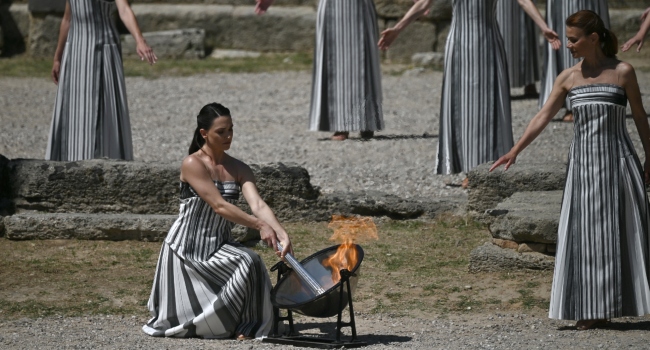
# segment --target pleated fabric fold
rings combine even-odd
[[[373,0],[320,0],[317,12],[316,35],[310,112],[309,131],[377,131],[384,128],[383,120],[381,74],[379,61],[377,17]]]
[[[508,67],[510,88],[523,87],[535,83],[539,78],[539,61],[538,46],[539,34],[534,22],[523,10],[516,0],[499,0],[497,4],[497,20],[504,43],[504,48]]]
[[[626,99],[624,90],[618,86],[606,84],[592,84],[573,88],[569,94],[575,119],[574,138],[569,153],[569,161],[559,226],[556,259],[549,314],[550,318],[575,320],[592,319],[606,319],[625,316],[639,316],[650,313],[650,290],[648,281],[650,269],[648,251],[648,224],[650,220],[642,168],[626,129],[625,118]]]

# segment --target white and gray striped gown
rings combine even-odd
[[[445,51],[444,75],[440,117],[439,139],[436,170],[437,174],[466,173],[480,164],[497,159],[509,151],[513,144],[509,82],[503,42],[497,25],[495,13],[497,0],[453,0],[453,16]]]
[[[510,86],[511,88],[522,87],[535,83],[539,78],[538,30],[533,21],[523,10],[516,0],[499,0],[497,6],[497,21],[503,38],[505,51],[507,59]]]
[[[566,47],[567,46],[566,29],[565,21],[571,15],[581,10],[591,10],[598,14],[602,19],[606,28],[610,28],[609,12],[607,0],[547,0],[547,23],[549,27],[557,33],[562,44],[561,48],[557,51],[552,49],[550,43],[546,42],[545,47],[545,59],[542,74],[540,93],[538,104],[541,109],[551,93],[556,77],[564,70],[572,67],[579,62],[579,59],[574,59]],[[565,106],[569,111],[571,108],[569,98],[565,102]]]
[[[648,225],[650,221],[642,168],[626,129],[625,117],[627,100],[624,90],[619,86],[608,84],[591,84],[573,88],[568,95],[573,107],[574,119],[574,138],[570,149],[567,175],[559,226],[556,259],[550,305],[549,318],[579,320],[586,319],[605,319],[624,316],[637,316],[650,313],[650,291],[648,281],[650,269],[648,251]]]
[[[116,159],[133,160],[131,133],[121,55],[120,38],[111,16],[116,9],[115,3],[101,0],[70,0],[71,14],[71,22],[61,62],[59,81],[45,159],[70,161],[106,157]]]
[[[377,131],[383,129],[382,95],[380,66],[379,62],[377,17],[373,0],[320,0],[317,13],[315,49],[309,129],[313,131]]]
[[[233,241],[231,234],[232,223],[217,215],[211,207],[197,195],[188,183],[181,182],[181,202],[179,216],[171,228],[162,246],[155,275],[148,308],[153,317],[142,329],[151,336],[173,337],[228,338],[240,334],[257,337],[269,335],[272,324],[272,308],[270,298],[271,284],[264,263],[257,254]],[[234,182],[214,182],[225,200],[234,204],[240,195],[239,185]]]

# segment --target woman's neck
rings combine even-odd
[[[609,61],[609,57],[605,56],[601,49],[596,49],[592,55],[586,56],[583,58],[582,67],[584,69],[589,69],[591,70],[600,68],[606,65]]]
[[[224,151],[216,150],[214,150],[206,145],[204,145],[200,150],[201,152],[209,157],[215,165],[220,164],[222,164],[227,155]]]

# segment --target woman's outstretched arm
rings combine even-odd
[[[67,39],[68,34],[70,25],[71,17],[71,11],[69,1],[66,1],[65,11],[61,23],[59,31],[59,35],[56,49],[53,62],[53,67],[51,72],[51,76],[55,84],[59,85],[58,84],[60,72],[60,66],[63,53]]]
[[[203,163],[198,157],[191,155],[184,159],[181,168],[181,180],[188,183],[205,202],[219,215],[227,220],[231,221],[244,226],[259,230],[263,240],[272,248],[277,251],[276,244],[277,239],[276,234],[271,226],[261,219],[246,213],[236,206],[230,203],[223,198],[214,183]]]
[[[646,183],[650,183],[650,127],[648,123],[648,119],[642,103],[641,95],[637,79],[634,68],[627,63],[621,62],[617,67],[623,88],[624,87],[631,109],[633,118],[643,146],[645,155],[644,175]]]
[[[256,0],[255,13],[259,15],[261,15],[265,13],[272,4],[274,0]]]
[[[551,44],[551,46],[554,50],[558,50],[561,46],[561,41],[560,41],[557,33],[550,28],[548,26],[539,12],[539,11],[535,5],[531,0],[517,0],[519,4],[526,13],[535,23],[539,27],[547,41]]]
[[[150,64],[154,64],[157,60],[157,58],[153,51],[146,42],[141,32],[135,16],[127,1],[128,0],[115,0],[120,18],[128,30],[134,38],[136,42],[136,50],[141,60],[145,60]]]
[[[381,33],[378,45],[381,50],[385,50],[389,48],[389,47],[397,37],[401,31],[427,11],[433,2],[433,0],[419,0],[412,5],[412,6],[402,19],[393,27],[385,30]]]
[[[650,6],[644,12],[642,16],[641,15],[642,22],[641,26],[639,30],[636,35],[635,35],[625,43],[621,46],[621,50],[624,52],[629,50],[633,45],[637,44],[637,52],[641,52],[640,51],[644,43],[645,37],[650,29]]]
[[[567,69],[558,76],[555,82],[551,93],[547,101],[539,112],[533,118],[528,125],[523,135],[508,153],[497,160],[488,171],[492,171],[505,163],[505,171],[515,162],[517,156],[541,133],[558,111],[562,108],[570,86],[568,82],[573,69]]]

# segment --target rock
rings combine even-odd
[[[411,58],[411,62],[416,66],[420,66],[438,68],[442,68],[444,65],[444,53],[440,52],[421,52],[419,53],[415,53]]]
[[[563,190],[566,176],[566,165],[562,163],[516,164],[506,171],[498,169],[493,172],[487,172],[492,163],[487,163],[478,166],[468,173],[469,183],[468,210],[482,214],[489,209],[495,208],[498,203],[509,197],[515,192],[530,191],[552,191]]]
[[[236,50],[218,49],[214,49],[209,57],[216,59],[244,58],[257,58],[261,56],[261,52],[256,51]]]
[[[416,21],[409,25],[400,35],[400,39],[407,39],[405,40],[396,40],[387,51],[386,57],[392,61],[409,61],[413,55],[420,52],[426,52],[433,51],[434,47],[436,44],[436,27],[434,23],[422,21]],[[395,25],[396,21],[387,21],[385,26],[390,27]]]
[[[28,48],[30,56],[38,58],[53,58],[56,50],[60,25],[62,17],[62,14],[52,13],[32,13],[29,29],[29,37]]]
[[[7,1],[0,1],[0,41],[2,41],[0,47],[3,56],[10,56],[24,53],[26,50],[26,38],[28,37],[30,24],[30,17],[27,5],[21,4],[12,4]]]
[[[554,255],[556,252],[556,244],[548,244],[547,243],[546,248],[547,253],[552,254]]]
[[[28,5],[29,11],[33,13],[58,13],[63,14],[65,9],[66,4],[66,0],[29,0]]]
[[[520,253],[529,253],[533,252],[542,253],[546,253],[546,244],[534,243],[520,243],[517,251]]]
[[[540,253],[519,253],[509,249],[503,249],[487,241],[485,244],[474,249],[470,254],[470,258],[469,271],[473,273],[480,272],[486,272],[509,271],[521,269],[546,270],[550,270],[554,268],[554,258]]]
[[[548,243],[555,243],[557,239],[557,233],[561,207],[562,191],[540,191],[538,192],[517,192],[503,202],[498,204],[496,209],[485,211],[490,215],[496,215],[488,226],[493,237],[517,242]]]
[[[7,238],[14,240],[43,239],[73,239],[96,240],[125,240],[162,241],[168,232],[177,215],[163,215],[111,214],[65,213],[21,213],[6,217],[4,221]]]
[[[500,248],[518,250],[519,246],[520,245],[516,242],[509,240],[505,240],[496,238],[492,238],[492,243],[500,247]]]
[[[254,229],[239,225],[235,225],[232,230],[232,235],[235,240],[242,243],[255,242],[259,241],[261,237],[259,231]]]
[[[169,58],[174,59],[195,59],[205,57],[205,48],[204,44],[205,38],[205,32],[203,29],[192,28],[188,29],[183,29],[142,33],[148,45],[152,48],[159,59]],[[130,35],[124,35],[122,41],[122,54],[126,57],[139,57],[136,50],[136,43],[134,38]]]

